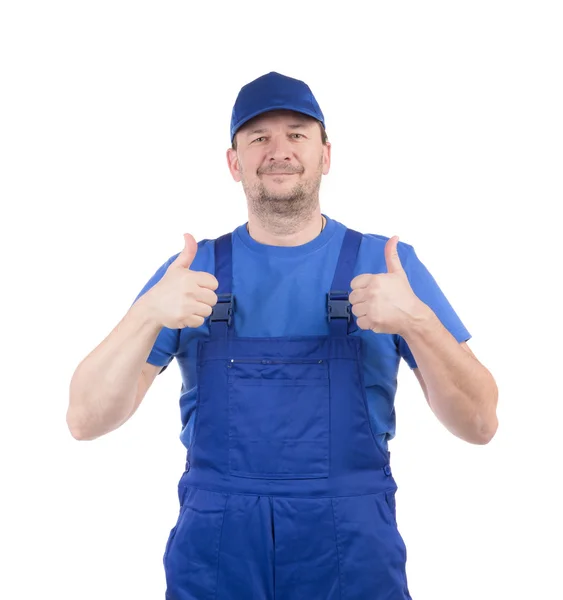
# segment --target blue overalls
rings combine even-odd
[[[164,556],[168,600],[410,600],[406,577],[406,548],[396,525],[394,500],[397,487],[391,473],[388,450],[383,449],[371,430],[363,378],[361,337],[348,335],[356,328],[347,298],[362,234],[347,229],[327,303],[330,332],[328,336],[249,338],[235,337],[236,304],[232,295],[232,241],[230,233],[215,241],[215,275],[219,282],[218,301],[209,320],[210,336],[198,343],[197,363],[198,393],[194,429],[185,469],[178,486],[180,514],[168,540]]]

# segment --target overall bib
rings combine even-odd
[[[193,434],[184,471],[178,486],[180,514],[168,540],[163,558],[167,584],[167,600],[411,600],[406,581],[406,548],[395,521],[395,484],[389,464],[390,453],[376,440],[369,420],[363,374],[361,337],[348,335],[356,328],[347,298],[362,235],[348,228],[345,235],[327,304],[330,335],[257,338],[236,337],[233,325],[237,310],[232,293],[232,239],[229,233],[215,241],[215,275],[219,282],[218,301],[209,320],[210,336],[198,343],[197,363],[198,391]]]

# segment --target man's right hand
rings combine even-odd
[[[171,263],[161,280],[156,284],[145,294],[159,324],[170,329],[179,329],[187,327],[196,328],[202,325],[207,317],[211,315],[213,306],[217,303],[218,298],[215,292],[219,284],[217,280],[212,274],[205,272],[191,271],[190,268],[198,249],[197,243],[191,234],[184,234],[185,247],[175,260]]]

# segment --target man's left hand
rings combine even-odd
[[[365,330],[371,330],[377,333],[397,334],[402,335],[414,317],[421,314],[426,306],[414,293],[403,268],[397,250],[398,236],[394,236],[386,242],[384,253],[388,273],[374,274],[362,274],[355,277],[351,283],[352,291],[349,296],[349,300],[352,306],[352,312],[357,318],[358,327]]]

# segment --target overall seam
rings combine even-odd
[[[222,540],[222,536],[225,518],[225,513],[227,509],[227,505],[231,495],[227,495],[223,509],[221,521],[221,529],[220,527],[217,543],[216,553],[217,557],[216,564],[216,575],[215,590],[213,596],[213,600],[217,600],[218,588],[219,573],[220,553],[220,547]]]
[[[335,542],[337,554],[338,566],[339,582],[340,594],[341,600],[345,600],[344,591],[344,585],[342,579],[342,566],[341,551],[339,546],[338,537],[339,536],[336,521],[336,517],[334,504],[335,500],[331,498],[331,505],[333,517],[334,530],[335,534]]]
[[[359,344],[357,346],[356,354],[357,352],[356,368],[359,378],[359,384],[363,407],[373,442],[376,450],[381,457],[385,460],[386,465],[389,461],[389,457],[385,455],[383,449],[378,442],[374,432],[367,401],[367,394],[365,386],[365,380],[363,368],[363,364],[361,350],[361,339]]]

